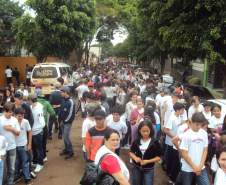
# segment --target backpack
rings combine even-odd
[[[80,185],[119,185],[119,183],[109,174],[102,171],[99,166],[101,162],[106,155],[108,155],[108,153],[106,154],[104,154],[100,159],[99,163],[96,166],[94,162],[90,162],[86,164],[85,171],[80,182]]]

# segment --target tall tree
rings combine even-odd
[[[27,16],[22,17],[17,20],[15,24],[15,30],[21,34],[17,34],[17,40],[28,49],[38,57],[36,58],[44,59],[47,55],[56,56],[62,58],[67,58],[74,48],[79,54],[78,59],[80,63],[84,51],[85,43],[94,34],[95,24],[95,4],[94,0],[71,0],[67,1],[51,0],[39,1],[41,0],[27,0],[27,5],[34,10],[36,15],[34,18]],[[30,34],[30,30],[25,28],[27,27],[31,28],[33,24],[34,26],[32,29],[34,34]],[[25,42],[28,40],[34,40],[38,42],[36,43]]]
[[[18,3],[13,2],[10,0],[0,0],[0,55],[3,56],[6,54],[7,54],[7,52],[15,43],[15,36],[12,30],[12,24],[15,19],[19,17],[23,14],[23,10],[22,7],[19,6]]]

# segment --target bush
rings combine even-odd
[[[189,84],[194,85],[201,85],[201,80],[197,77],[193,77],[189,79],[188,82]]]

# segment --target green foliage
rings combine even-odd
[[[6,54],[7,50],[10,49],[11,46],[15,44],[15,41],[14,34],[12,31],[12,24],[15,19],[19,17],[23,14],[23,10],[22,7],[19,6],[18,3],[13,2],[9,0],[0,0],[0,54],[1,56]]]
[[[58,57],[67,58],[70,52],[74,49],[83,48],[85,42],[90,39],[93,35],[95,31],[95,4],[94,0],[72,0],[68,1],[50,0],[46,0],[42,1],[38,0],[28,0],[27,5],[35,11],[36,15],[34,18],[26,16],[19,18],[15,23],[15,30],[17,33],[17,42],[29,49],[29,51],[33,53],[38,57],[42,58],[49,55]],[[29,29],[27,27],[32,29],[32,35]],[[37,42],[35,44],[31,42],[32,40]]]

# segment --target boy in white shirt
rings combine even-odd
[[[120,137],[121,142],[122,140],[126,134],[127,132],[127,127],[126,122],[124,122],[121,118],[122,111],[120,106],[117,106],[112,108],[112,119],[106,119],[107,125],[109,127],[112,129],[116,130],[119,133]],[[116,149],[115,153],[118,155],[120,155],[120,145],[118,149]]]
[[[8,176],[7,181],[7,185],[13,185],[14,179],[15,168],[16,154],[16,135],[17,137],[20,133],[20,128],[18,122],[16,118],[12,116],[13,114],[14,104],[10,102],[7,102],[4,106],[4,112],[2,116],[0,118],[0,134],[4,136],[8,144],[6,149],[7,153],[6,152],[7,169],[8,167],[7,176]]]
[[[15,179],[20,178],[20,169],[22,169],[24,180],[27,185],[32,183],[31,181],[29,163],[29,159],[27,151],[31,151],[32,141],[32,134],[30,125],[28,121],[29,120],[24,119],[24,112],[23,108],[19,108],[15,109],[15,115],[17,119],[20,126],[20,130],[21,130],[20,134],[16,139],[16,145],[17,145],[16,149],[17,153],[15,169]],[[28,140],[27,138],[28,135]]]
[[[191,119],[191,121],[190,128],[185,132],[181,138],[181,142],[179,147],[181,154],[182,158],[181,161],[182,165],[181,170],[181,180],[182,185],[191,185],[195,177],[195,179],[197,184],[200,185],[210,185],[210,184],[207,172],[205,168],[205,162],[207,157],[208,145],[208,139],[207,132],[201,128],[206,120],[203,114],[201,113],[194,113]]]
[[[6,140],[4,136],[0,135],[0,183],[1,185],[3,181],[4,167],[4,161],[3,157],[5,156],[6,152],[7,144]]]
[[[173,145],[172,140],[177,134],[179,126],[182,124],[183,120],[181,116],[184,112],[185,106],[181,103],[176,102],[173,106],[175,112],[172,113],[165,125],[164,130],[164,131],[166,135],[166,145],[168,142],[168,148],[167,146],[168,154],[168,158],[169,156],[167,163],[167,171],[170,178],[174,183],[180,170],[180,164],[179,155],[177,150],[175,146]]]
[[[34,119],[34,123],[32,127],[32,145],[33,159],[33,163],[36,164],[37,164],[35,169],[34,172],[36,173],[40,172],[43,168],[44,151],[43,150],[43,128],[45,127],[45,123],[43,111],[43,105],[38,102],[37,101],[37,96],[33,95],[32,94],[29,98],[31,105],[32,114]]]

